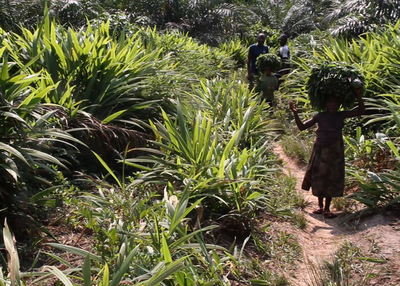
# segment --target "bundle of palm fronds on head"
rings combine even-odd
[[[265,72],[265,68],[268,67],[271,69],[271,72],[275,72],[281,69],[281,61],[279,57],[274,54],[268,53],[267,54],[263,54],[258,57],[256,61],[256,65],[261,74],[262,74]]]
[[[364,78],[357,68],[349,64],[336,62],[329,63],[324,63],[313,68],[306,82],[306,86],[310,103],[313,109],[320,111],[325,110],[325,103],[328,96],[333,95],[338,96],[344,109],[349,109],[353,107],[356,97],[354,90],[360,88],[363,84]]]

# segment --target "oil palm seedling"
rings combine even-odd
[[[52,192],[63,187],[54,184],[59,177],[59,172],[69,172],[71,159],[77,152],[76,145],[85,146],[81,142],[60,128],[55,113],[44,105],[39,103],[58,85],[46,85],[46,74],[39,74],[23,73],[29,70],[25,65],[17,70],[15,62],[8,61],[7,53],[3,47],[1,51],[2,56],[0,82],[0,127],[2,134],[0,141],[0,164],[1,184],[0,191],[2,212],[0,214],[1,218],[8,218],[9,225],[13,228],[18,240],[22,242],[35,241],[41,233],[51,236],[48,230],[39,222],[45,215],[47,206],[54,206],[55,202],[50,199]]]
[[[365,206],[365,207],[357,211],[346,216],[341,222],[346,223],[355,219],[373,214],[385,212],[394,206],[398,205],[400,201],[399,190],[399,175],[398,170],[392,170],[379,173],[368,171],[366,176],[354,172],[353,175],[359,182],[360,190],[354,193],[349,195],[349,198],[353,199]]]
[[[234,63],[230,56],[231,55],[224,50],[211,47],[205,44],[199,44],[195,38],[190,37],[186,34],[181,32],[166,31],[161,33],[155,29],[148,28],[141,34],[143,42],[147,50],[150,51],[156,50],[162,47],[162,57],[169,57],[173,60],[177,70],[186,75],[186,81],[204,77],[210,79],[222,74],[225,74],[234,68]]]
[[[229,249],[205,242],[204,235],[217,226],[204,226],[199,225],[193,230],[194,222],[191,215],[201,203],[203,199],[191,202],[191,186],[190,179],[182,191],[173,190],[172,185],[165,189],[162,201],[150,196],[141,201],[137,201],[125,196],[133,191],[129,186],[125,186],[116,178],[119,187],[111,189],[105,185],[99,186],[98,195],[91,193],[84,194],[80,198],[87,211],[78,213],[82,216],[85,226],[95,231],[96,236],[102,237],[96,243],[96,253],[90,252],[74,247],[57,243],[48,243],[51,247],[83,257],[85,261],[82,266],[75,268],[60,256],[49,253],[55,262],[63,264],[67,269],[61,271],[51,265],[43,267],[41,272],[22,273],[23,276],[35,277],[34,283],[43,283],[54,277],[65,283],[71,283],[73,278],[86,283],[94,283],[100,285],[117,285],[121,283],[138,283],[142,285],[157,285],[162,282],[167,284],[175,281],[176,285],[194,285],[199,278],[204,283],[227,283],[227,275],[238,275],[234,267],[240,261],[243,250],[229,253]]]
[[[51,21],[46,17],[41,27],[32,32],[25,30],[22,36],[15,34],[10,35],[8,39],[3,41],[12,59],[18,63],[28,63],[31,70],[35,72],[45,69],[49,74],[53,83],[60,84],[49,99],[53,103],[59,104],[65,93],[71,96],[75,105],[102,120],[119,111],[119,118],[126,113],[134,113],[150,105],[152,99],[147,99],[144,104],[141,93],[145,85],[142,79],[156,74],[156,70],[165,70],[170,64],[167,57],[164,61],[160,56],[160,49],[144,54],[144,47],[137,35],[128,39],[122,35],[118,41],[109,36],[109,27],[107,22],[93,31],[90,26],[85,30],[77,32],[72,29],[65,29]]]
[[[260,120],[263,106],[258,106],[250,94],[248,99],[237,96],[227,89],[220,89],[224,84],[205,82],[203,86],[205,92],[208,83],[209,94],[200,92],[190,101],[188,106],[178,102],[176,119],[171,118],[163,111],[164,121],[151,123],[155,134],[155,140],[151,142],[152,148],[137,148],[133,151],[145,151],[152,155],[139,156],[135,158],[126,160],[127,164],[142,170],[133,184],[139,184],[146,183],[166,185],[170,183],[178,186],[183,184],[188,178],[192,178],[193,188],[193,194],[199,197],[207,197],[204,202],[208,209],[219,209],[215,214],[222,220],[226,222],[231,221],[247,234],[251,227],[251,219],[259,208],[265,208],[268,203],[268,183],[274,171],[269,155],[268,142],[265,131],[268,127]],[[194,112],[191,107],[202,106],[200,111]],[[205,212],[206,217],[212,215]],[[211,96],[216,93],[219,97]],[[259,135],[256,130],[260,131]]]
[[[13,66],[30,73],[43,74],[42,85],[42,97],[36,96],[32,104],[43,103],[61,105],[61,107],[53,107],[53,114],[63,119],[59,121],[60,128],[71,129],[71,134],[82,140],[86,141],[93,149],[102,154],[109,154],[111,158],[108,162],[120,157],[128,142],[134,147],[146,140],[146,134],[140,125],[140,121],[159,116],[158,108],[162,104],[167,111],[172,102],[166,93],[154,93],[148,92],[150,86],[154,85],[153,78],[161,78],[160,73],[165,79],[170,73],[169,82],[174,82],[173,63],[169,56],[162,54],[162,49],[147,50],[138,34],[128,37],[121,35],[115,40],[109,33],[109,24],[105,23],[93,30],[90,25],[85,29],[78,31],[67,29],[50,21],[47,15],[40,27],[33,31],[22,29],[22,34],[11,33],[2,40],[4,55],[13,62]]]
[[[13,65],[7,61],[7,56],[4,56],[1,69],[2,71],[0,79],[0,91],[2,131],[3,169],[10,175],[3,177],[11,179],[10,183],[13,185],[13,189],[18,189],[18,182],[19,178],[29,177],[29,171],[23,176],[19,174],[18,167],[21,164],[27,167],[32,168],[31,172],[38,167],[45,167],[44,161],[66,168],[62,161],[55,157],[51,156],[52,142],[59,142],[68,145],[72,144],[66,142],[80,142],[58,128],[57,124],[51,124],[54,119],[54,112],[46,112],[46,108],[38,104],[56,85],[45,86],[45,77],[38,74],[20,74],[14,75],[10,74]]]
[[[278,123],[267,115],[266,110],[267,106],[263,103],[258,104],[260,99],[255,94],[250,92],[247,87],[238,80],[238,75],[234,74],[231,79],[226,79],[218,78],[210,80],[202,80],[199,87],[195,86],[187,97],[188,104],[193,107],[188,108],[189,118],[196,115],[189,112],[192,110],[201,110],[215,121],[215,124],[220,126],[222,136],[230,137],[232,133],[238,130],[242,130],[239,146],[244,147],[248,147],[265,137],[266,134],[272,136],[281,129]]]
[[[235,68],[240,68],[245,66],[247,57],[247,48],[243,44],[238,38],[233,38],[235,39],[230,39],[224,42],[219,45],[219,49],[223,51],[229,55],[235,62]]]

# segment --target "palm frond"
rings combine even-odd
[[[335,8],[327,16],[328,21],[330,19],[334,25],[330,29],[331,33],[334,35],[357,36],[366,32],[377,30],[379,26],[386,24],[394,24],[400,17],[400,0],[394,0],[372,1],[360,0],[351,0],[344,3],[337,3]]]

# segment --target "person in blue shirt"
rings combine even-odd
[[[257,36],[257,43],[253,44],[249,47],[247,66],[248,75],[247,78],[249,81],[249,88],[251,91],[254,87],[255,81],[255,75],[258,75],[259,72],[257,68],[256,63],[257,57],[261,55],[261,54],[265,54],[269,52],[269,50],[268,46],[264,45],[265,41],[265,34],[261,33]]]

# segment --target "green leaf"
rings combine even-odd
[[[258,192],[254,192],[246,198],[248,201],[256,199],[260,197],[261,195],[262,197],[262,194]]]
[[[24,156],[18,150],[7,144],[0,142],[0,150],[3,150],[10,153],[10,154],[15,156],[23,162],[28,165],[30,165],[29,164],[26,160]]]
[[[106,124],[117,118],[123,114],[128,110],[126,109],[124,110],[122,110],[114,113],[109,116],[103,120],[102,121],[101,123],[104,124]]]
[[[60,186],[53,186],[37,193],[30,197],[29,201],[32,202],[37,202],[42,199],[49,196],[49,195],[53,194],[56,190],[60,188]]]
[[[25,149],[24,147],[24,151],[27,151],[31,157],[33,157],[37,158],[41,160],[45,160],[45,161],[53,163],[62,167],[66,169],[68,169],[65,165],[61,163],[58,159],[53,156],[41,151],[32,149]]]
[[[199,244],[192,243],[190,244],[183,244],[184,242],[189,241],[190,241],[191,238],[202,232],[206,232],[213,229],[217,228],[219,226],[214,225],[211,225],[197,230],[189,233],[189,234],[186,235],[181,237],[178,239],[172,242],[169,246],[170,251],[174,251],[177,248],[195,248],[199,247]],[[226,249],[221,247],[222,248],[218,248],[219,250],[223,250],[222,249],[226,251]],[[211,248],[214,246],[210,245]],[[217,247],[219,246],[215,246],[213,247]]]
[[[7,81],[9,79],[8,66],[9,68],[8,61],[8,54],[4,54],[6,55],[3,58],[3,62],[0,75],[0,81]]]
[[[173,262],[172,261],[171,254],[169,248],[165,235],[163,232],[161,241],[162,243],[162,253],[164,258],[164,262],[167,263]]]
[[[84,286],[91,286],[91,270],[90,257],[88,254],[85,259],[82,271],[83,272]]]
[[[54,266],[44,266],[43,269],[46,270],[47,270],[56,276],[64,285],[69,286],[74,286],[67,276],[57,268]]]
[[[96,261],[101,262],[103,261],[101,257],[93,254],[85,250],[75,247],[61,244],[57,243],[46,243],[46,245],[62,250],[85,257],[90,256],[91,259]]]
[[[250,285],[253,286],[269,286],[272,284],[268,281],[266,280],[262,280],[252,279],[250,281]]]
[[[393,143],[392,141],[387,141],[386,143],[389,147],[393,153],[396,157],[399,157],[400,155],[397,148]]]
[[[50,91],[56,88],[58,84],[54,85],[51,85],[44,88],[45,89],[37,90],[35,91],[30,93],[19,106],[19,108],[23,108],[29,106],[34,106],[38,104],[49,92]]]
[[[109,268],[107,264],[105,264],[101,272],[99,273],[104,272],[102,282],[100,286],[109,286]]]
[[[356,259],[364,261],[376,263],[383,264],[387,263],[387,260],[382,259],[378,259],[369,257],[356,257]]]
[[[108,172],[115,180],[120,188],[122,188],[122,185],[120,181],[115,174],[109,167],[107,164],[96,152],[92,151],[94,155],[95,155],[98,160]]]
[[[110,286],[118,286],[121,281],[121,280],[124,275],[128,270],[130,266],[133,262],[133,258],[140,246],[141,245],[137,245],[134,249],[132,249],[128,256],[127,256],[125,260],[114,274],[112,278],[112,280]]]
[[[56,254],[47,252],[42,252],[47,255],[51,258],[60,263],[63,265],[64,265],[70,268],[73,268],[73,265],[69,262],[64,259]],[[39,278],[38,280],[40,280]]]
[[[182,258],[167,265],[158,270],[153,277],[148,280],[144,282],[144,286],[157,286],[165,279],[173,275],[173,274],[177,272],[184,267],[184,263],[182,262],[188,257],[182,257]]]
[[[9,175],[13,178],[14,182],[18,182],[18,176],[19,176],[17,171],[16,170],[6,166],[3,166]]]

